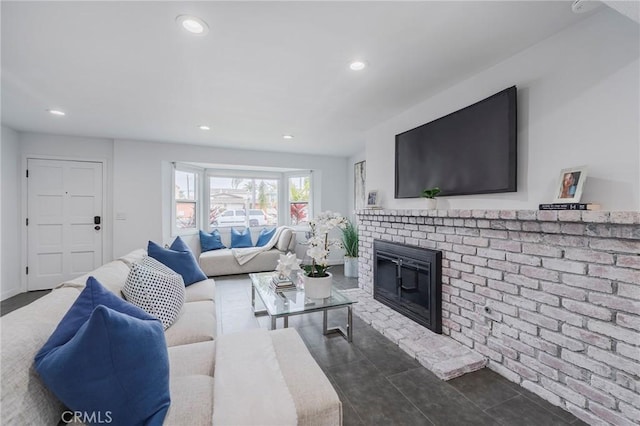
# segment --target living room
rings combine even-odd
[[[171,107],[157,115],[136,112],[147,119],[128,135],[119,131],[101,133],[88,125],[91,121],[107,129],[110,121],[92,113],[89,104],[100,110],[100,99],[66,100],[79,106],[65,117],[33,117],[57,105],[39,104],[38,99],[65,104],[51,97],[65,92],[59,86],[45,95],[25,87],[19,76],[25,69],[13,69],[11,59],[17,60],[19,48],[5,47],[5,43],[18,43],[18,32],[5,37],[6,23],[21,8],[3,1],[3,109],[1,157],[2,191],[2,270],[2,300],[26,292],[27,247],[24,226],[26,204],[24,170],[28,158],[100,160],[105,166],[104,177],[105,193],[103,258],[105,263],[146,245],[147,240],[170,244],[175,236],[172,230],[171,175],[172,163],[198,164],[249,169],[312,170],[314,212],[335,210],[366,226],[371,211],[355,216],[354,211],[354,164],[366,160],[366,189],[378,191],[379,203],[388,219],[387,211],[423,211],[424,199],[394,199],[394,136],[458,110],[515,84],[518,90],[518,191],[499,194],[440,197],[438,209],[453,211],[536,211],[539,204],[551,202],[560,169],[588,164],[589,172],[581,200],[601,204],[603,212],[637,212],[640,208],[640,174],[638,52],[638,23],[632,12],[638,2],[607,2],[584,14],[571,14],[571,2],[561,2],[571,16],[549,23],[545,37],[523,42],[517,50],[497,49],[489,61],[480,64],[458,54],[452,58],[443,53],[442,40],[421,41],[442,55],[433,61],[423,60],[416,67],[433,79],[427,84],[417,79],[393,93],[378,80],[381,88],[374,87],[366,75],[346,78],[356,86],[350,89],[343,80],[327,88],[333,97],[342,94],[347,100],[341,107],[346,108],[353,92],[372,104],[380,103],[374,95],[380,89],[401,107],[381,105],[368,111],[368,119],[351,128],[348,143],[330,132],[322,134],[328,140],[305,141],[305,132],[260,124],[255,131],[276,134],[268,143],[264,137],[246,146],[229,134],[212,138],[196,127],[204,120],[199,115],[183,137],[167,131],[165,138],[155,128],[155,122],[172,122]],[[348,109],[332,112],[328,98],[320,98],[305,119],[341,123],[349,120]],[[133,65],[112,79],[126,81],[127,73],[147,73],[143,63],[132,60]],[[48,58],[42,51],[33,51],[33,62],[20,60],[21,65],[34,67]],[[638,406],[627,405],[624,421],[637,421]],[[374,74],[382,59],[362,58],[371,62],[363,72]],[[191,68],[185,76],[201,83],[207,78]],[[602,413],[596,418],[579,417],[587,423],[610,422]],[[456,66],[455,82],[447,78],[448,60]],[[394,40],[406,50],[417,49],[409,40]],[[197,236],[184,236],[193,249],[198,247]],[[291,86],[304,97],[309,96],[295,80]],[[448,13],[465,13],[463,2]],[[280,138],[286,131],[294,134],[293,142]],[[232,109],[253,100],[249,97],[231,105]],[[37,113],[21,114],[28,107],[38,108]],[[360,5],[348,9],[353,20]],[[497,46],[504,42],[504,36],[491,40]],[[261,93],[260,83],[253,83],[254,93]],[[196,83],[186,86],[195,93],[199,92]],[[412,21],[408,26],[412,31],[421,24]],[[269,73],[253,73],[256,81]],[[256,18],[266,6],[256,6]],[[450,5],[443,2],[438,4],[445,12]],[[505,34],[518,30],[505,25]],[[120,100],[126,115],[127,99]],[[74,120],[83,108],[83,120]],[[213,22],[208,37],[216,33]],[[315,127],[304,128],[307,136]],[[209,135],[218,131],[214,123]],[[132,124],[123,120],[123,128]]]

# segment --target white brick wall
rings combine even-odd
[[[373,240],[380,239],[440,250],[443,254],[443,333],[489,358],[489,368],[549,401],[566,409],[589,424],[639,424],[640,413],[640,212],[626,212],[432,210],[364,210],[358,212],[360,239],[360,266],[359,287],[373,294]]]

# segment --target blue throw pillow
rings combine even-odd
[[[141,309],[118,297],[104,287],[93,277],[89,277],[85,287],[45,344],[35,357],[35,368],[48,388],[70,409],[100,415],[102,419],[111,418],[113,424],[162,424],[170,402],[169,393],[168,354],[161,322]]]
[[[242,248],[253,247],[251,237],[250,230],[247,226],[242,232],[237,231],[235,228],[231,228],[231,248]]]
[[[267,228],[263,228],[260,233],[257,241],[255,245],[257,247],[261,247],[266,245],[271,239],[275,233],[276,229],[277,228],[272,228],[271,230],[267,230]]]
[[[158,245],[151,241],[148,244],[148,255],[155,259],[182,276],[185,286],[207,279],[207,277],[201,269],[191,250],[178,235],[170,247],[166,249]]]
[[[204,252],[214,250],[223,249],[227,247],[221,242],[221,235],[217,229],[210,234],[205,232],[201,230],[199,231],[201,247],[201,251]]]
[[[155,319],[141,309],[119,297],[107,289],[97,280],[91,276],[87,280],[85,287],[63,318],[48,340],[36,356],[36,361],[48,353],[54,348],[65,344],[74,336],[82,325],[86,322],[93,311],[99,305],[103,305],[128,315],[143,319]]]

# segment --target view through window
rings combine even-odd
[[[175,226],[178,231],[183,230],[197,229],[197,196],[198,192],[197,183],[197,173],[186,171],[176,169],[175,172]]]
[[[260,226],[278,226],[278,179],[264,178],[229,177],[209,175],[209,226],[214,227],[245,226],[255,227]]]
[[[309,204],[311,187],[309,174],[302,176],[293,176],[289,177],[289,201],[290,223],[293,225],[307,224],[310,219],[310,208]]]

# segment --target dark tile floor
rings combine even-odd
[[[7,299],[0,302],[0,316],[5,315],[13,311],[34,301],[50,292],[50,290],[42,290],[40,291],[34,291],[22,293]]]
[[[316,313],[292,317],[288,324],[297,329],[311,353],[334,386],[343,404],[344,426],[355,425],[506,425],[511,426],[582,425],[586,424],[569,413],[549,403],[488,369],[484,369],[446,382],[440,380],[379,333],[356,316],[353,319],[353,342],[349,343],[339,335],[322,336],[322,314]],[[251,306],[250,279],[245,275],[216,278],[218,333],[225,334],[259,327],[269,328],[269,318],[254,316]],[[2,315],[30,303],[48,292],[28,292],[3,301],[0,308]],[[332,269],[337,286],[344,289],[357,287],[357,280],[344,277],[340,266]],[[346,323],[346,313],[336,309],[329,314],[330,326]]]
[[[353,342],[349,343],[339,335],[322,336],[322,314],[314,313],[289,318],[289,326],[297,329],[317,362],[330,379],[343,403],[344,425],[507,425],[530,426],[585,424],[571,414],[549,403],[488,369],[484,369],[447,382],[443,382],[371,327],[354,315]],[[218,331],[223,334],[259,327],[269,328],[268,317],[254,317],[249,300],[251,296],[250,281],[246,275],[216,278],[217,289]],[[357,280],[344,277],[340,267],[333,267],[332,272],[339,288],[357,288]],[[346,313],[339,309],[329,313],[330,326],[346,322]],[[278,327],[282,327],[282,322],[278,320]]]

